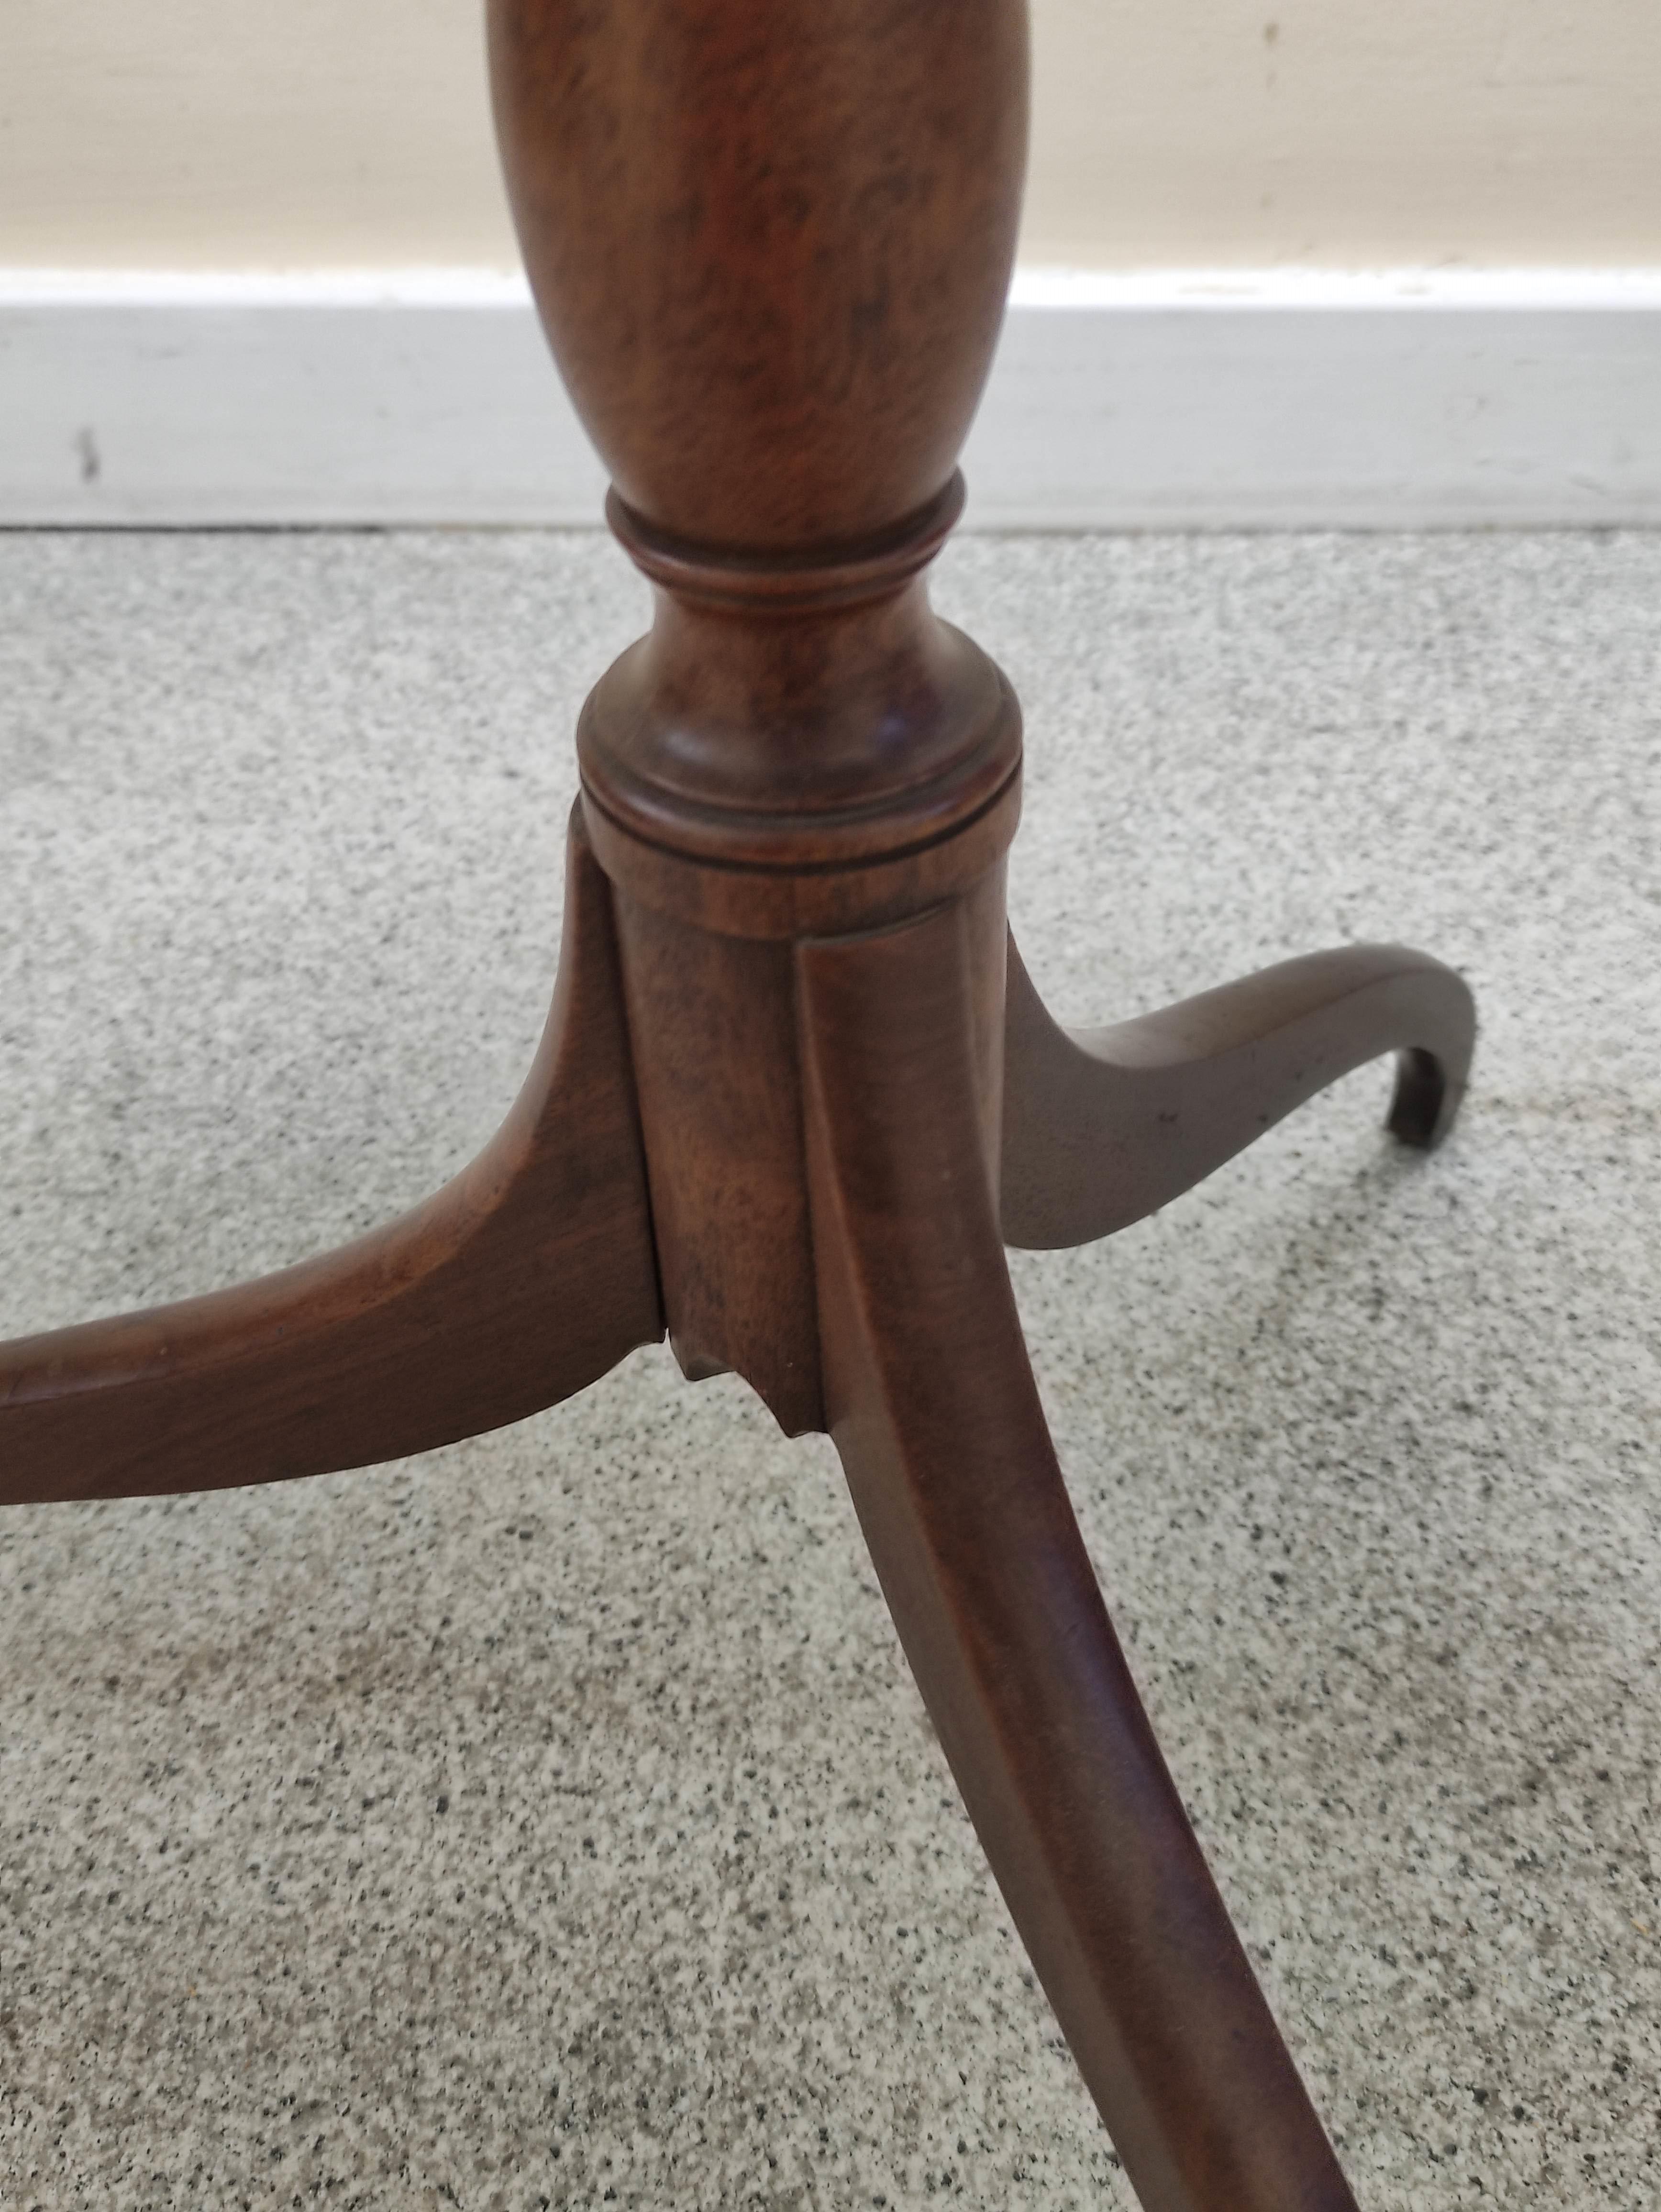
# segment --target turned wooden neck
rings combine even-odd
[[[948,528],[961,495],[958,479],[904,533],[837,558],[759,558],[718,564],[643,533],[614,501],[620,537],[654,583],[657,613],[650,633],[616,662],[591,694],[578,726],[579,757],[595,848],[614,878],[685,919],[745,934],[783,935],[871,926],[970,885],[1013,836],[1019,799],[1020,717],[1013,694],[995,663],[929,607],[922,571]]]
[[[956,458],[991,360],[1013,258],[1025,131],[1026,24],[1018,0],[490,0],[492,76],[506,173],[532,288],[560,369],[612,477],[611,525],[655,590],[654,629],[608,672],[586,708],[578,740],[594,849],[616,882],[684,918],[750,935],[864,927],[968,887],[1013,834],[1020,720],[1008,684],[977,647],[932,614],[922,576],[962,507]]]

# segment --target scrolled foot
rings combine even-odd
[[[523,1090],[497,1136],[470,1166],[422,1207],[335,1252],[217,1293],[0,1345],[0,1504],[229,1487],[349,1468],[408,1454],[520,1419],[582,1388],[663,1330],[607,887],[578,829],[573,829],[560,979],[542,1044]]]
[[[1293,959],[1141,1018],[1095,1030],[1066,1031],[1044,1010],[1011,941],[1007,1013],[1001,1204],[1005,1241],[1017,1248],[1047,1249],[1084,1243],[1128,1225],[1177,1196],[1339,1076],[1388,1051],[1397,1054],[1396,1085],[1386,1125],[1402,1141],[1427,1149],[1447,1133],[1464,1092],[1475,1038],[1474,1002],[1461,977],[1429,957],[1392,945],[1360,945]]]

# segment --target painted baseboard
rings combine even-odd
[[[1122,276],[1031,270],[1018,275],[997,362],[965,456],[971,527],[1402,527],[1661,524],[1661,270],[1340,272],[1174,271]],[[439,270],[257,276],[0,271],[0,525],[326,525],[595,523],[604,477],[550,368],[522,283],[486,271]]]

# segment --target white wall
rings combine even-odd
[[[1172,264],[1661,264],[1661,0],[1035,0],[1035,141],[1022,258],[1110,270]],[[120,268],[364,267],[415,263],[511,266],[514,256],[490,135],[476,0],[0,0],[0,265]]]
[[[966,458],[972,523],[1068,527],[1661,522],[1661,0],[1034,0],[1035,115],[1021,279]],[[593,521],[600,506],[599,469],[551,370],[520,283],[489,125],[479,0],[0,0],[0,523]]]
[[[1661,260],[1661,13],[1657,0],[1037,0],[1036,142],[1027,210],[1027,258],[1089,266],[1305,263],[1329,265],[1652,264]]]

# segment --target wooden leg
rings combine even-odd
[[[1001,1249],[974,1042],[990,994],[961,902],[886,934],[798,949],[809,1173],[828,1412],[864,1532],[910,1662],[1013,1916],[1147,2212],[1354,2212],[1354,2201],[1267,2007],[1191,1831],[1118,1647],[1069,1505],[1029,1370]]]
[[[336,1252],[218,1293],[0,1345],[0,1503],[179,1492],[285,1479],[396,1457],[517,1419],[587,1386],[634,1347],[663,1334],[607,884],[576,825],[570,843],[564,948],[553,1009],[532,1070],[503,1127],[482,1155],[424,1206]]]
[[[1360,945],[1294,959],[1135,1020],[1095,1030],[1067,1032],[1044,1010],[1012,943],[1009,956],[1001,1216],[1007,1243],[1023,1249],[1082,1244],[1129,1224],[1181,1194],[1337,1077],[1388,1051],[1398,1054],[1396,1085],[1387,1127],[1405,1143],[1433,1147],[1451,1126],[1465,1087],[1475,1036],[1474,1002],[1462,979],[1432,957],[1393,945]]]

